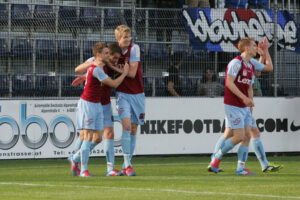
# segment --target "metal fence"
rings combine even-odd
[[[183,59],[179,72],[183,96],[203,96],[201,88],[206,78],[207,69],[211,70],[217,85],[224,88],[224,76],[227,64],[237,53],[222,53],[194,50],[189,47],[189,42],[187,33],[183,23],[181,9],[141,8],[130,2],[126,5],[109,7],[109,3],[101,6],[97,0],[95,5],[81,4],[77,0],[72,4],[66,5],[61,1],[39,3],[39,1],[24,4],[24,1],[0,1],[0,98],[54,98],[79,97],[84,86],[72,87],[71,83],[74,78],[74,68],[92,55],[92,47],[95,42],[101,41],[109,43],[115,42],[113,31],[119,24],[126,24],[132,28],[133,41],[141,47],[141,56],[144,78],[143,78],[146,96],[163,96],[165,92],[167,70],[174,62],[174,55],[180,54]],[[300,96],[300,56],[292,52],[275,49],[272,56],[277,58],[275,73],[264,74],[259,79],[263,96]],[[299,26],[300,22],[300,11],[294,8],[290,10]]]

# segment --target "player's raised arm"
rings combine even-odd
[[[88,61],[79,65],[75,68],[75,73],[83,73],[87,71],[89,67],[94,66],[92,65],[99,66],[104,66],[105,64],[101,61],[97,59],[93,60],[95,61]]]
[[[268,49],[269,43],[267,38],[265,36],[264,39],[262,43],[259,43],[259,46],[257,46],[263,50],[263,52],[265,60],[265,64],[263,69],[261,70],[264,72],[269,72],[273,71],[273,66],[272,62]]]
[[[125,64],[123,70],[122,74],[118,78],[114,80],[110,78],[108,78],[102,81],[102,83],[110,87],[116,88],[121,84],[124,79],[128,74],[129,70],[129,65],[127,64]]]

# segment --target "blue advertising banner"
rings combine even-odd
[[[185,26],[188,32],[190,40],[190,44],[193,49],[200,49],[212,51],[229,52],[238,52],[237,44],[240,39],[244,37],[252,37],[257,41],[262,41],[265,35],[272,45],[274,34],[274,14],[272,10],[266,9],[221,9],[199,8],[187,8],[183,10],[183,15]],[[299,29],[288,11],[278,11],[277,19],[278,41],[278,46],[295,52],[300,53],[300,33]]]

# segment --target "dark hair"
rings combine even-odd
[[[110,55],[112,55],[116,53],[119,53],[121,55],[122,54],[122,50],[121,49],[117,43],[110,43],[109,45],[108,43],[108,47],[109,49]]]
[[[172,64],[175,65],[176,65],[182,61],[183,57],[182,53],[180,52],[175,52],[172,56]]]

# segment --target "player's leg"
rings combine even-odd
[[[247,169],[245,169],[245,165],[246,161],[247,161],[249,148],[248,148],[250,140],[250,126],[246,126],[245,129],[245,135],[243,140],[240,144],[239,148],[238,149],[238,160],[236,174],[239,175],[254,175],[256,174],[251,172]]]
[[[131,130],[131,118],[130,120],[131,114],[131,108],[128,99],[128,95],[126,94],[117,92],[117,106],[119,117],[121,118],[122,122],[122,140],[121,142],[124,160],[124,169],[131,168],[132,168],[130,160],[130,152],[131,140],[130,136]]]
[[[88,171],[88,167],[87,169],[88,164],[90,149],[91,144],[93,137],[95,131],[93,130],[84,129],[84,139],[80,150],[81,164],[81,169],[80,176],[83,177],[90,177],[92,176]]]
[[[104,150],[106,155],[107,165],[107,171],[106,176],[120,176],[121,174],[121,172],[120,172],[114,168],[115,157],[114,150],[114,134],[113,127],[104,127]]]
[[[213,158],[215,153],[216,153],[224,146],[226,139],[227,139],[233,136],[233,134],[231,128],[228,126],[226,126],[224,133],[220,136],[215,146],[214,152],[211,156],[211,162]],[[210,172],[214,172],[210,165],[208,165],[207,170]],[[219,172],[224,172],[224,170],[220,168],[219,167]]]
[[[275,172],[279,170],[280,170],[281,166],[273,163],[270,163],[267,159],[263,144],[260,137],[260,133],[259,130],[256,125],[252,127],[250,131],[250,133],[252,141],[252,146],[256,155],[256,156],[259,161],[263,172]]]
[[[229,126],[232,130],[233,136],[230,138],[226,139],[224,146],[215,153],[211,162],[210,165],[214,172],[217,173],[219,172],[219,164],[224,154],[231,150],[234,146],[242,141],[245,133],[244,124],[244,120],[240,120],[245,118],[243,117],[244,113],[243,109],[232,106],[226,105],[225,103],[225,120],[228,121]]]
[[[80,173],[79,162],[80,164],[80,150],[82,143],[84,139],[84,134],[83,130],[80,130],[80,133],[75,146],[74,153],[75,154],[70,155],[68,158],[69,161],[71,166],[71,170],[74,176],[78,176]],[[81,140],[80,145],[78,144],[78,140]]]

